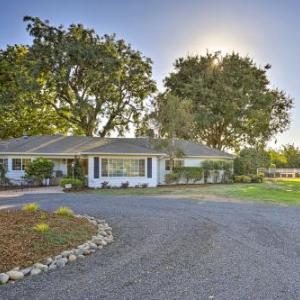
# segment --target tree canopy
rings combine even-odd
[[[190,99],[193,103],[193,110],[195,114],[195,119],[193,132],[190,138],[203,142],[214,148],[221,149],[233,149],[237,150],[243,145],[262,145],[277,133],[286,130],[290,122],[289,113],[292,106],[292,99],[281,90],[271,88],[266,72],[270,65],[263,68],[259,67],[248,57],[241,57],[238,53],[233,53],[222,56],[219,52],[214,53],[208,53],[204,56],[191,56],[177,59],[175,63],[175,71],[165,78],[165,86],[167,90],[181,99]]]
[[[51,26],[48,21],[43,21],[39,18],[26,16],[24,20],[27,24],[27,30],[33,39],[32,45],[11,47],[1,52],[0,95],[0,109],[5,110],[7,103],[10,109],[2,118],[6,131],[10,131],[14,123],[31,121],[33,127],[27,130],[32,134],[41,134],[67,131],[79,134],[105,136],[115,131],[122,135],[133,124],[137,124],[143,111],[145,99],[156,90],[155,83],[152,79],[152,63],[150,59],[143,56],[140,52],[133,49],[123,40],[117,40],[114,35],[105,35],[101,37],[92,30],[86,28],[80,24],[72,24],[67,28]],[[1,136],[18,136],[18,133],[6,132]],[[47,117],[54,122],[48,127]],[[6,65],[3,72],[2,65]]]
[[[0,50],[0,138],[18,137],[26,134],[30,135],[64,133],[68,128],[68,124],[57,116],[53,108],[52,108],[38,100],[47,95],[41,95],[33,86],[38,85],[38,81],[28,74],[27,61],[29,50],[27,46],[18,45],[20,46],[8,46],[6,50]]]

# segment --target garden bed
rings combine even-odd
[[[72,217],[62,216],[54,213],[42,211],[28,212],[30,211],[5,210],[7,211],[0,211],[0,265],[0,273],[7,271],[17,266],[25,267],[42,260],[50,256],[56,255],[65,250],[70,249],[91,238],[97,231],[97,227],[89,222],[85,219]],[[48,224],[49,228],[48,232],[41,233],[34,230],[35,225],[43,223]]]

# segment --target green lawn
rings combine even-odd
[[[300,205],[300,180],[289,180],[267,181],[261,184],[230,184],[226,185],[220,184],[216,185],[196,186],[182,186],[150,188],[137,188],[96,190],[92,192],[107,195],[149,195],[147,196],[155,195],[185,197],[191,196],[191,198],[204,197],[207,195],[211,196],[214,195],[219,197],[234,198],[234,199],[259,201],[285,204]]]

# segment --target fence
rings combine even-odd
[[[300,168],[258,168],[257,171],[257,173],[264,173],[265,177],[272,178],[300,178]]]

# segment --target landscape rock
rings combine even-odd
[[[72,253],[69,257],[69,261],[71,262],[76,260],[78,258],[73,254]]]
[[[50,270],[54,270],[58,267],[57,266],[53,261],[52,265],[51,263],[48,269],[50,272]]]
[[[11,280],[19,280],[24,278],[24,274],[23,273],[19,271],[11,270],[12,271],[9,271],[6,273],[9,277]]]
[[[28,267],[21,270],[21,271],[25,277],[26,276],[29,275],[32,269],[32,267]]]
[[[61,258],[55,261],[55,262],[58,268],[63,268],[66,264],[68,262],[67,258]]]
[[[6,273],[1,273],[0,276],[0,284],[4,284],[8,282],[9,278],[10,278],[9,275],[5,274]]]
[[[37,268],[34,267],[31,271],[30,274],[32,276],[40,274],[42,271],[41,269]]]
[[[53,259],[50,257],[48,258],[44,261],[44,264],[48,266],[53,262]]]
[[[48,270],[48,266],[40,263],[35,263],[34,266],[34,268],[40,269],[40,270],[45,272],[46,271]]]

